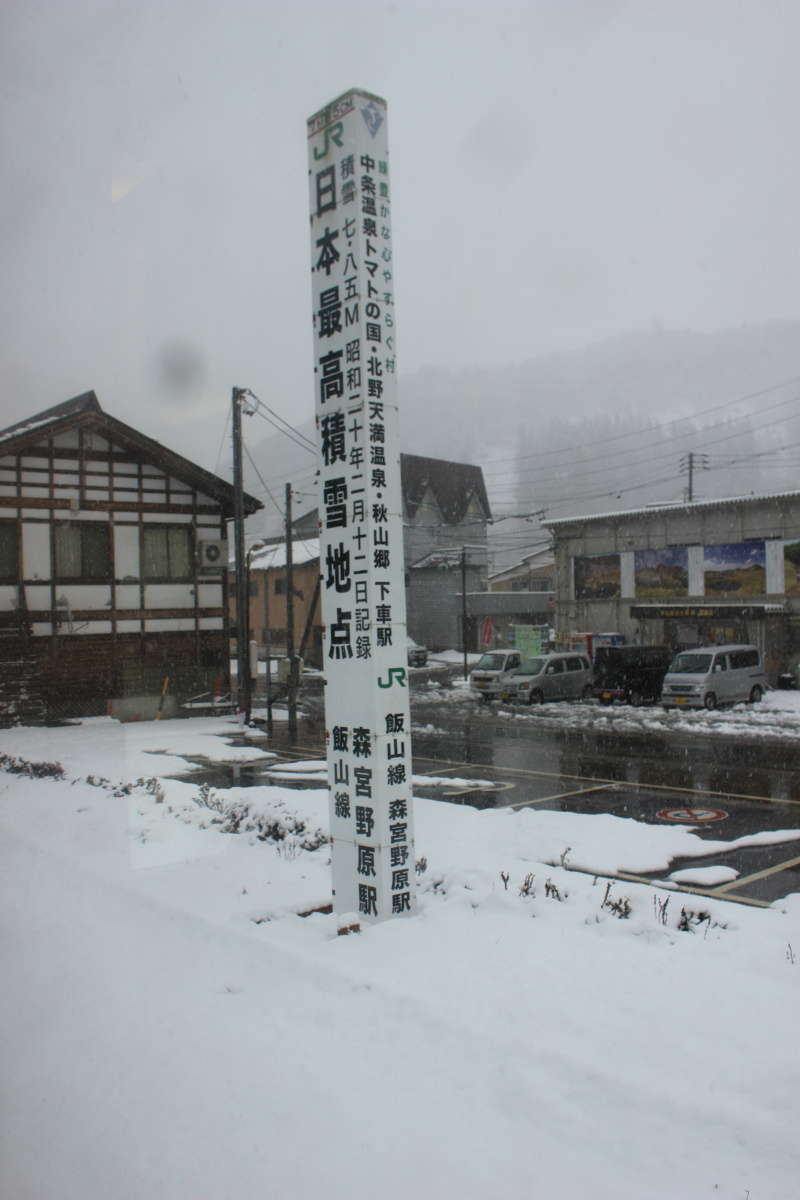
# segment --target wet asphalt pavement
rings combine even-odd
[[[549,718],[540,721],[529,709],[521,720],[516,713],[483,706],[472,701],[412,690],[412,715],[414,774],[427,777],[417,792],[480,808],[528,806],[579,813],[608,813],[652,824],[673,823],[692,826],[700,837],[728,842],[760,832],[800,828],[800,739],[777,743],[766,739],[729,738],[668,730],[630,733],[623,719],[602,730],[576,727],[570,721],[570,704],[548,706]],[[686,887],[691,893],[759,905],[770,903],[800,889],[800,838],[779,844],[749,847],[671,863],[668,869],[637,878],[658,880],[685,866],[732,866],[739,874],[735,881],[708,888]],[[268,748],[291,761],[318,760],[325,757],[321,698],[311,695],[306,702],[295,745],[289,745],[285,724],[277,722]],[[201,777],[215,787],[270,782],[263,765],[205,770]],[[320,777],[291,785],[321,787]]]

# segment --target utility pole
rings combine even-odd
[[[681,473],[688,474],[688,484],[686,492],[686,498],[687,502],[692,503],[694,499],[694,472],[696,467],[699,469],[708,469],[709,463],[707,454],[689,452],[680,460],[680,469]]]
[[[467,650],[467,611],[466,588],[466,546],[462,546],[461,559],[462,610],[461,619],[462,628],[463,674],[465,682],[468,677]]]
[[[273,731],[271,663],[271,635],[269,605],[269,570],[265,568],[264,575],[264,623],[266,671],[265,685],[266,691],[266,709],[267,713],[266,724],[267,733],[271,735]]]
[[[249,654],[249,607],[247,562],[245,552],[241,414],[246,389],[234,387],[232,391],[232,432],[233,454],[235,573],[236,581],[237,645],[237,704],[239,711],[244,711],[246,723],[250,719],[251,689]]]
[[[286,483],[285,498],[286,574],[287,653],[288,663],[287,698],[288,716],[288,730],[290,742],[295,742],[297,738],[297,666],[294,643],[294,595],[293,572],[292,521],[292,484]]]

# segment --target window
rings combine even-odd
[[[57,579],[94,581],[110,579],[112,572],[111,535],[109,526],[103,523],[83,522],[72,522],[55,525],[55,575]]]
[[[283,578],[276,578],[274,582],[274,591],[275,595],[284,595],[286,592],[286,580]]]
[[[749,649],[731,652],[730,656],[731,669],[739,669],[759,666],[759,654],[757,649]]]
[[[16,581],[18,577],[19,566],[18,557],[18,528],[16,522],[2,521],[0,525],[0,580],[7,582]]]
[[[192,578],[191,529],[188,525],[145,525],[143,529],[142,552],[142,575],[145,580],[186,580]]]

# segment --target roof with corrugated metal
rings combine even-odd
[[[800,499],[800,491],[794,490],[775,493],[741,496],[691,502],[674,502],[642,508],[543,520],[541,524],[547,528],[571,524],[654,515],[661,515],[667,512],[679,510],[688,512],[722,506],[729,506],[783,499]]]

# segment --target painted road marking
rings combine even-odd
[[[536,805],[556,800],[566,799],[574,797],[613,789],[614,785],[608,784],[604,784],[593,787],[589,787],[561,793],[549,795],[520,802],[507,806],[513,810],[521,809],[522,807]]]
[[[796,857],[747,876],[740,877],[715,889],[714,894],[726,893],[734,889],[739,888],[757,880],[771,876],[789,868],[800,865],[800,857]],[[736,899],[740,897],[731,897]]]
[[[418,761],[434,763],[447,767],[479,769],[501,774],[507,774],[533,778],[573,780],[577,782],[602,784],[640,791],[662,792],[684,796],[707,797],[722,800],[739,800],[765,803],[773,807],[777,805],[788,806],[800,806],[800,801],[786,798],[716,791],[708,789],[699,789],[645,782],[640,780],[611,779],[573,775],[567,773],[538,771],[527,768],[519,768],[481,763],[467,763],[436,759],[430,756],[420,756]]]
[[[659,810],[656,815],[659,819],[670,822],[685,823],[708,823],[726,819],[730,815],[726,810],[686,807],[688,808],[666,809]]]

